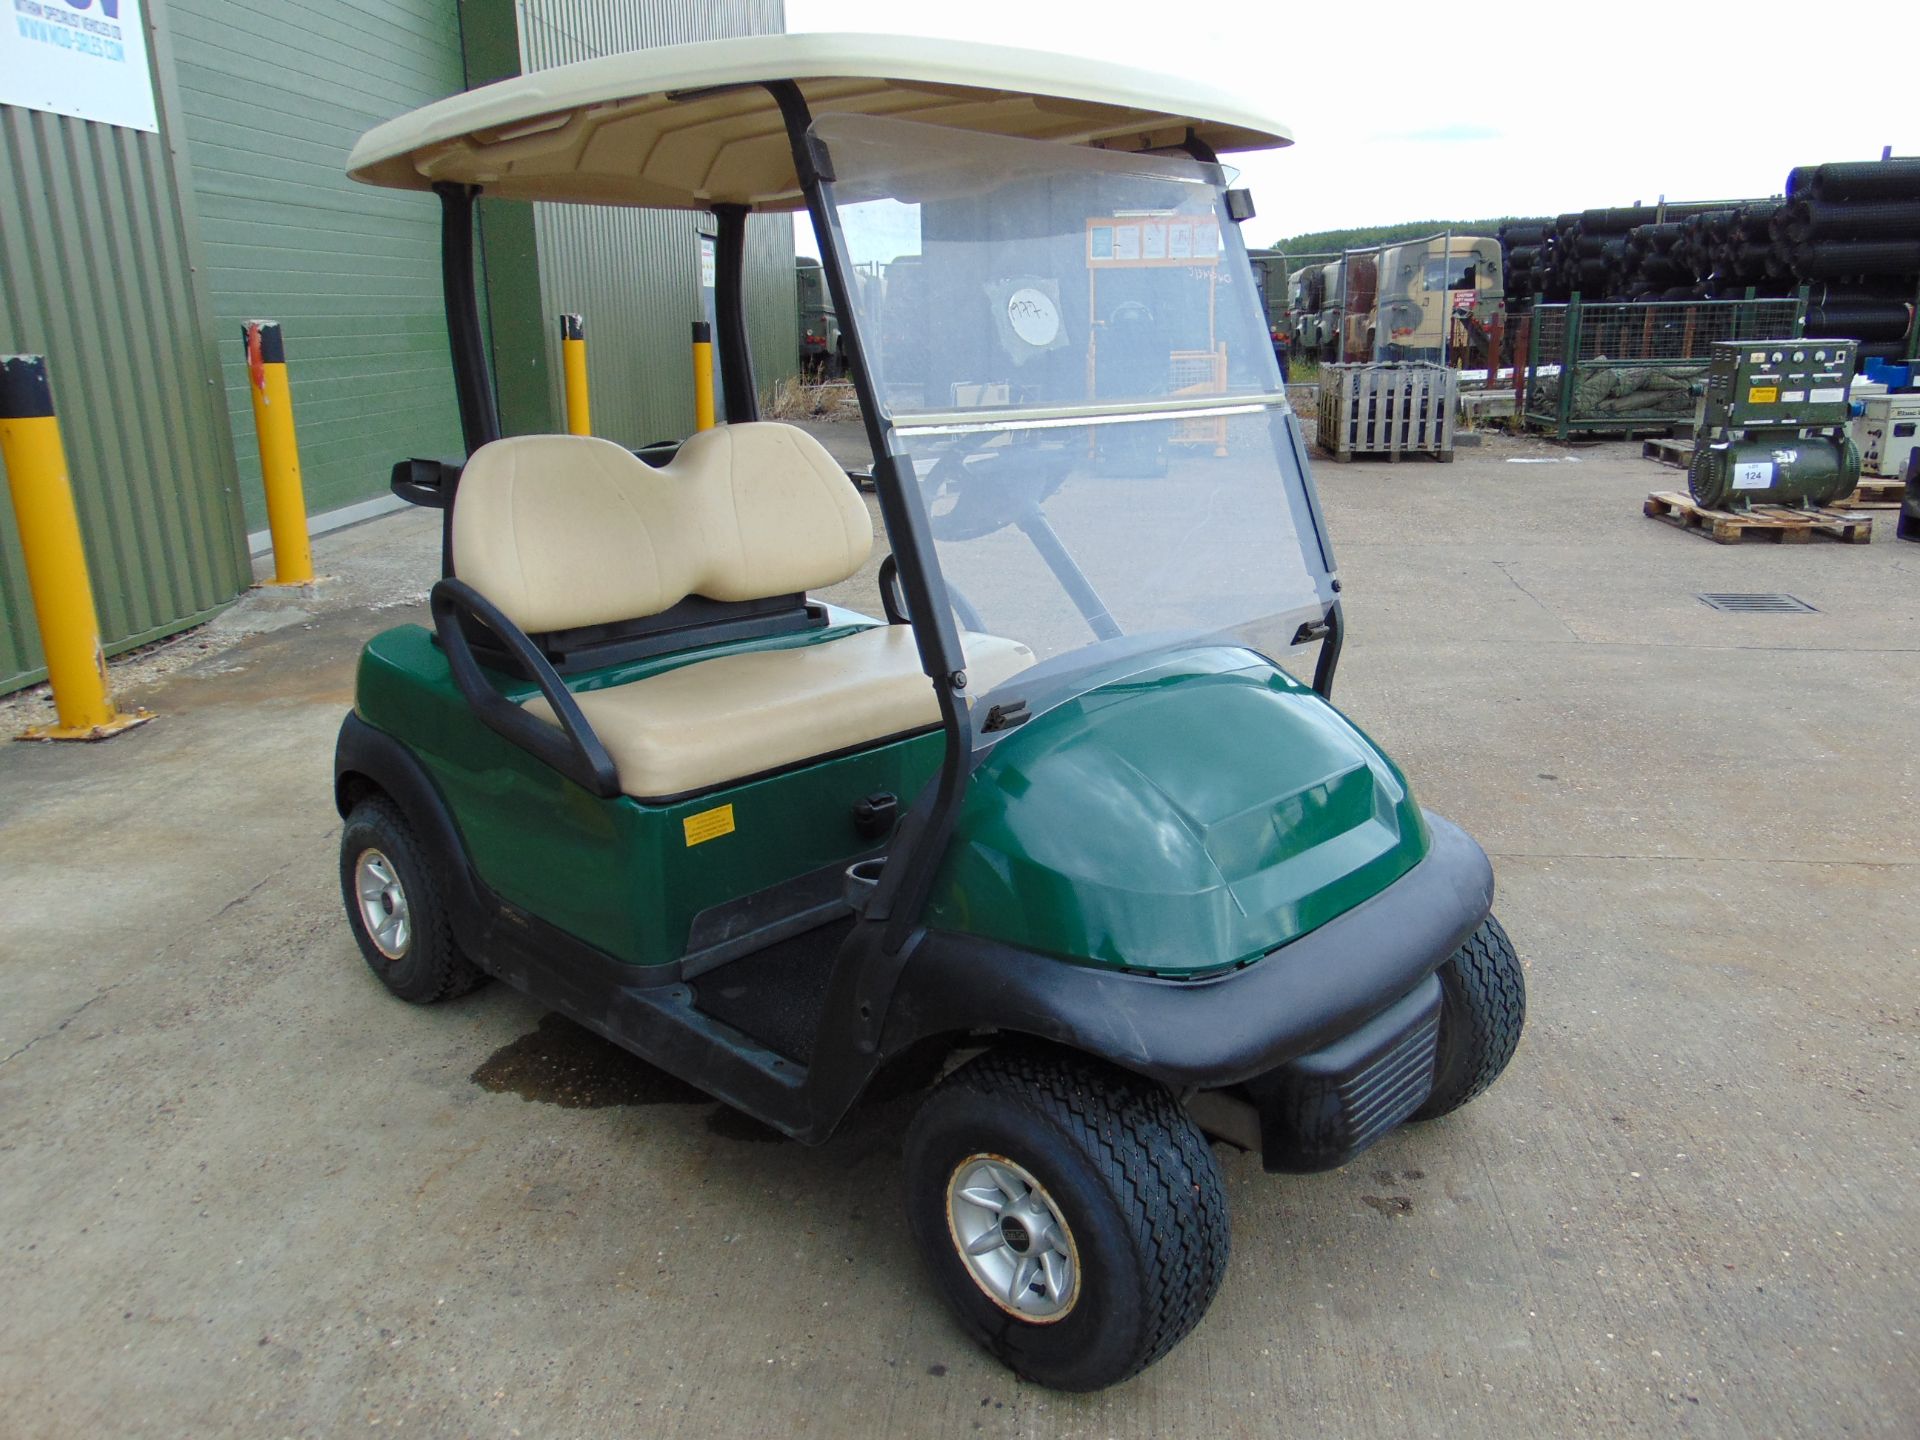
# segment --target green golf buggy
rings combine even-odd
[[[1525,1008],[1521,967],[1492,912],[1491,866],[1466,834],[1417,805],[1403,775],[1329,700],[1342,640],[1341,584],[1238,225],[1253,212],[1217,156],[1289,143],[1285,128],[1207,85],[1049,54],[887,37],[790,34],[596,58],[458,95],[371,131],[349,162],[361,181],[437,193],[443,212],[446,305],[466,456],[398,464],[395,492],[444,513],[431,629],[402,624],[368,641],[335,757],[343,891],[351,928],[375,976],[409,1002],[450,1000],[492,976],[804,1144],[824,1142],[863,1097],[927,1089],[904,1140],[906,1218],[937,1286],[977,1340],[1025,1377],[1068,1390],[1109,1386],[1155,1361],[1199,1323],[1226,1273],[1229,1227],[1214,1139],[1257,1153],[1270,1172],[1338,1167],[1402,1123],[1449,1113],[1487,1088],[1515,1052]],[[585,435],[501,435],[474,282],[474,208],[483,196],[710,211],[718,234],[715,314],[724,423],[640,452]],[[876,523],[856,484],[810,433],[759,419],[743,291],[748,216],[805,209],[844,335],[887,550],[870,615],[819,598],[869,566]]]

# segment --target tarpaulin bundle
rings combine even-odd
[[[1685,410],[1691,385],[1699,376],[1698,366],[1680,366],[1669,369],[1656,366],[1627,366],[1577,370],[1573,386],[1572,414],[1578,418],[1627,415],[1656,411]],[[1541,387],[1544,400],[1550,404],[1558,403],[1561,375],[1542,376]]]

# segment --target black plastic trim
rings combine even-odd
[[[882,561],[878,574],[878,586],[885,616],[889,624],[909,624],[910,620],[900,589],[897,559],[890,552]]]
[[[748,208],[738,204],[715,204],[712,209],[717,221],[715,312],[725,415],[728,423],[746,423],[759,420],[757,391],[754,377],[745,302],[745,266]]]
[[[1244,1090],[1260,1116],[1262,1167],[1270,1173],[1313,1173],[1344,1165],[1406,1119],[1428,1098],[1434,1082],[1442,982],[1432,973],[1367,1022],[1323,1047],[1296,1057],[1247,1083]]]
[[[756,892],[701,910],[691,922],[687,951],[679,963],[682,978],[690,980],[791,937],[846,917],[850,911],[846,899],[845,869],[866,856],[855,856],[847,861],[826,866]]]
[[[464,465],[464,460],[410,458],[395,462],[390,475],[390,489],[393,494],[411,504],[425,508],[444,510],[450,509]]]
[[[600,798],[610,798],[621,794],[616,766],[552,666],[532,641],[513,621],[470,585],[451,577],[437,582],[430,592],[430,611],[456,685],[484,725]],[[486,677],[471,648],[463,620],[476,620],[496,636],[535,683],[561,723],[558,729],[526,711],[500,693]]]
[[[567,674],[746,639],[779,637],[828,627],[829,619],[825,606],[809,602],[801,592],[749,601],[723,602],[692,595],[659,614],[611,624],[540,633],[531,637],[558,673]]]
[[[894,1054],[928,1035],[988,1029],[1017,1031],[1083,1051],[1178,1088],[1215,1088],[1241,1083],[1344,1036],[1405,995],[1450,956],[1491,911],[1494,887],[1491,865],[1478,845],[1456,826],[1428,813],[1433,845],[1425,858],[1384,891],[1258,961],[1222,976],[1186,982],[1076,964],[968,936],[928,931],[902,974],[887,1017],[882,1053]]]
[[[437,867],[461,951],[478,960],[486,933],[486,916],[491,906],[469,867],[463,838],[440,792],[417,757],[399,741],[350,712],[343,720],[336,742],[334,781],[336,810],[344,820],[358,797],[357,782],[362,780],[397,803]]]
[[[1344,615],[1342,603],[1337,597],[1326,611],[1321,647],[1317,657],[1312,687],[1323,699],[1331,701],[1333,681],[1344,643]]]
[[[501,434],[488,365],[476,283],[474,213],[480,187],[440,181],[432,187],[441,200],[443,296],[463,439],[469,455]]]

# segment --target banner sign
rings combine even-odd
[[[159,130],[140,0],[0,0],[0,103],[150,132]]]

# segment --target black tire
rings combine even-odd
[[[935,1280],[969,1333],[1020,1376],[1057,1389],[1088,1392],[1125,1380],[1161,1357],[1198,1325],[1219,1289],[1229,1258],[1229,1224],[1220,1173],[1206,1138],[1163,1086],[1072,1053],[1022,1044],[990,1050],[952,1074],[932,1092],[910,1125],[904,1147],[909,1225]],[[1070,1233],[1077,1285],[1064,1312],[1040,1323],[1016,1315],[988,1293],[962,1260],[948,1194],[966,1166],[988,1156],[1013,1162],[1040,1184]]]
[[[1411,1117],[1414,1121],[1432,1119],[1458,1109],[1485,1091],[1502,1073],[1515,1053],[1525,1021],[1526,997],[1523,970],[1511,942],[1498,920],[1490,914],[1439,970],[1442,992],[1436,1079],[1428,1099]]]
[[[340,855],[341,891],[353,934],[370,969],[395,997],[417,1004],[434,1003],[467,994],[489,977],[458,952],[438,876],[399,808],[383,796],[368,796],[354,805],[343,828]],[[383,857],[405,901],[408,929],[391,944],[385,944],[370,930],[358,883],[361,861],[371,855]]]

